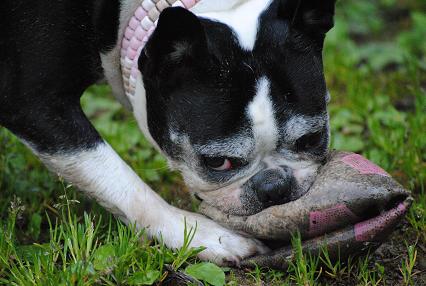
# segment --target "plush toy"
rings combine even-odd
[[[299,232],[302,240],[303,251],[308,251],[314,254],[318,254],[321,248],[327,246],[329,254],[332,259],[338,255],[342,258],[352,255],[357,255],[378,247],[387,237],[404,216],[412,202],[408,192],[382,169],[361,156],[353,153],[333,151],[328,157],[327,163],[321,167],[315,181],[307,193],[298,199],[285,204],[272,206],[252,215],[246,216],[238,216],[225,213],[203,201],[200,206],[200,212],[227,227],[258,238],[271,248],[271,253],[254,257],[244,261],[242,266],[251,266],[255,263],[260,266],[264,266],[280,269],[286,269],[293,256],[291,245],[292,236]]]

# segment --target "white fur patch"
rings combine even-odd
[[[178,133],[171,128],[169,131],[171,141],[180,147],[182,152],[182,159],[184,159],[184,162],[180,161],[175,161],[170,158],[168,160],[170,168],[178,170],[181,172],[184,179],[186,185],[190,187],[190,191],[195,188],[200,191],[215,189],[219,186],[218,185],[207,182],[202,178],[198,175],[199,163],[198,156],[196,152],[190,142],[189,137],[187,134]]]
[[[272,0],[253,0],[243,1],[239,0],[229,1],[218,1],[204,0],[195,6],[191,11],[195,13],[198,16],[221,22],[229,26],[235,33],[238,38],[241,47],[244,49],[249,51],[253,49],[255,43],[258,30],[259,18],[260,14],[268,7]]]
[[[194,6],[190,9],[191,12],[196,13],[215,12],[219,12],[232,9],[238,5],[240,5],[248,0],[217,0],[213,1],[209,0],[201,0]]]
[[[307,160],[299,158],[293,160],[285,157],[280,154],[274,153],[272,155],[265,157],[264,161],[269,168],[275,168],[281,166],[286,166],[292,169],[294,176],[299,184],[301,184],[309,177],[315,175],[318,168],[320,164],[311,160]]]
[[[250,135],[246,134],[238,134],[219,141],[210,141],[203,145],[194,145],[194,149],[200,154],[207,156],[237,157],[243,158],[247,158],[254,151],[255,145]]]
[[[171,140],[180,147],[183,153],[182,157],[185,161],[175,161],[169,158],[169,164],[171,168],[179,170],[182,174],[186,184],[191,189],[189,190],[197,193],[206,192],[210,192],[225,187],[229,190],[238,187],[248,179],[248,174],[252,174],[254,170],[257,166],[255,164],[246,169],[239,172],[225,184],[222,182],[210,182],[201,177],[199,173],[201,172],[200,167],[199,154],[207,156],[217,156],[232,157],[249,158],[253,153],[255,146],[254,141],[248,136],[239,135],[223,140],[225,141],[212,141],[208,144],[204,145],[192,145],[187,134],[179,134],[172,129],[169,131]]]
[[[114,214],[119,215],[124,221],[136,221],[140,216],[139,214],[145,209],[144,205],[150,206],[155,205],[157,211],[169,207],[158,195],[135,174],[132,170],[115,152],[107,143],[100,143],[97,148],[64,154],[38,154],[41,160],[53,171],[95,199],[103,206]],[[143,216],[145,224],[143,225],[148,226],[157,220],[156,214],[151,211]],[[136,202],[144,203],[139,206]]]
[[[265,77],[261,77],[257,82],[256,88],[257,92],[252,102],[248,106],[247,111],[252,123],[252,128],[256,144],[256,149],[260,152],[266,153],[275,150],[278,137],[278,130],[274,112],[273,104],[270,98],[270,81]]]
[[[291,143],[295,141],[304,135],[316,132],[320,130],[328,123],[328,119],[327,114],[322,114],[315,116],[297,115],[293,116],[286,122],[285,126],[281,127],[282,134],[284,134],[286,141]]]

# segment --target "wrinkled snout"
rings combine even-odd
[[[296,200],[304,195],[312,184],[318,171],[318,166],[307,169],[293,169],[287,166],[281,165],[279,166],[262,169],[242,183],[238,183],[227,187],[212,191],[197,193],[197,197],[201,199],[204,203],[214,206],[225,213],[235,215],[252,215],[272,206],[285,204]]]
[[[271,206],[285,204],[298,199],[306,193],[313,180],[310,180],[310,176],[306,176],[302,184],[298,181],[293,170],[287,166],[282,165],[278,167],[263,169],[253,176],[242,186],[239,198],[241,202],[241,206],[239,210],[234,210],[232,213],[242,215],[250,215],[262,211],[262,210]]]
[[[259,172],[255,175],[247,182],[248,188],[252,189],[256,196],[258,201],[261,203],[264,208],[269,206],[283,204],[291,201],[297,199],[297,193],[294,186],[295,181],[291,169],[286,166],[281,166],[277,168],[270,168]]]

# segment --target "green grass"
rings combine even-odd
[[[133,226],[126,226],[109,216],[104,224],[101,219],[86,213],[80,219],[72,210],[74,205],[78,201],[68,199],[66,193],[58,206],[60,214],[53,224],[47,216],[49,236],[46,243],[34,243],[30,245],[16,245],[16,223],[23,208],[16,200],[10,210],[7,224],[0,232],[0,282],[9,285],[90,285],[94,284],[113,285],[150,285],[156,281],[164,280],[167,270],[164,265],[169,264],[172,270],[178,270],[189,260],[194,262],[193,257],[204,248],[190,248],[189,245],[196,230],[192,229],[185,231],[185,243],[181,249],[173,251],[167,248],[160,242],[152,242],[148,240],[142,231],[136,231]]]
[[[144,232],[122,224],[100,207],[47,171],[38,160],[7,130],[0,128],[0,285],[146,285],[164,280],[175,271],[187,272],[205,283],[222,284],[222,275],[225,271],[228,285],[363,285],[421,285],[426,283],[426,198],[425,190],[426,172],[426,48],[424,42],[426,32],[426,5],[424,1],[380,0],[376,1],[358,0],[338,1],[336,26],[328,36],[324,56],[327,81],[332,97],[329,108],[331,120],[332,147],[361,153],[384,168],[403,185],[412,191],[415,201],[405,221],[379,250],[364,257],[330,262],[325,249],[319,258],[300,253],[300,240],[294,239],[295,259],[286,272],[267,269],[241,270],[220,269],[208,264],[202,264],[194,257],[200,249],[192,249],[187,246],[177,250],[167,249],[161,242],[144,239]],[[113,100],[109,87],[95,85],[88,90],[82,100],[86,112],[102,135],[139,175],[173,205],[190,210],[195,209],[195,204],[187,193],[179,175],[168,170],[165,160],[151,148],[140,132],[134,119]],[[191,239],[194,229],[186,231],[187,243]]]

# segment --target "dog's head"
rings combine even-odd
[[[283,203],[298,198],[309,188],[320,164],[326,156],[329,138],[327,104],[328,96],[323,71],[322,50],[325,33],[333,26],[334,0],[267,1],[252,0],[237,4],[228,11],[202,12],[196,15],[182,8],[169,8],[162,12],[156,29],[139,58],[139,68],[142,74],[144,98],[141,109],[147,117],[138,116],[141,125],[169,160],[171,166],[181,171],[188,186],[203,199],[208,200],[226,211],[242,214],[256,212],[270,205]]]

